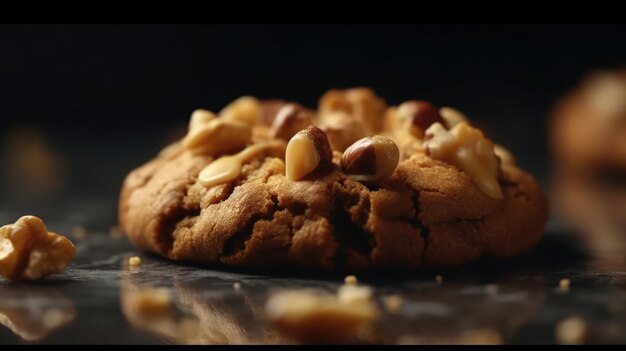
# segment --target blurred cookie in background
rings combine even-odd
[[[596,71],[587,75],[580,85],[564,95],[557,103],[552,113],[550,124],[550,138],[555,164],[558,169],[571,173],[584,174],[605,175],[609,174],[625,180],[626,170],[626,68],[612,71]]]

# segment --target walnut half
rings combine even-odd
[[[0,275],[14,281],[27,280],[36,280],[54,274],[62,272],[76,256],[76,249],[70,240],[61,235],[47,231],[44,222],[36,216],[23,216],[14,223],[0,227]]]

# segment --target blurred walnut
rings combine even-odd
[[[319,105],[319,112],[321,116],[334,112],[344,112],[351,116],[364,127],[368,129],[366,134],[374,134],[382,130],[383,126],[383,117],[387,106],[385,101],[376,95],[374,91],[368,88],[361,87],[342,90],[334,89],[327,92],[320,98]]]
[[[364,125],[360,122],[346,113],[338,111],[323,115],[323,116],[319,124],[320,128],[327,134],[332,149],[342,152],[355,142],[369,135]]]
[[[75,246],[64,236],[47,231],[43,222],[40,218],[33,216],[23,216],[13,224],[6,225],[0,228],[0,274],[8,279],[16,281],[23,280],[36,280],[53,274],[62,272],[74,258],[76,254]]]

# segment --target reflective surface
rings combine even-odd
[[[281,335],[267,323],[263,306],[272,290],[288,288],[317,288],[333,291],[343,282],[343,277],[272,277],[191,267],[143,254],[141,267],[129,268],[126,260],[135,253],[122,237],[117,239],[104,232],[89,232],[85,238],[77,242],[79,257],[67,272],[37,283],[13,285],[3,280],[0,285],[0,321],[6,328],[0,329],[0,342],[5,343],[40,342],[45,343],[295,343]],[[373,277],[359,277],[359,283],[374,286],[376,300],[383,312],[371,332],[359,336],[352,342],[417,344],[424,343],[554,343],[556,324],[569,316],[582,316],[587,323],[588,331],[587,343],[626,343],[626,270],[623,263],[594,259],[580,251],[572,237],[552,231],[535,252],[510,262],[483,262],[458,270],[421,273],[414,277],[388,277],[383,280]],[[172,308],[165,312],[146,315],[132,308],[133,295],[149,287],[165,288],[172,300]],[[395,294],[403,298],[402,308],[394,313],[383,310],[383,298]],[[572,281],[569,289],[559,288],[559,280],[566,277]],[[434,279],[438,273],[444,278],[440,283]],[[232,286],[238,282],[241,288]]]

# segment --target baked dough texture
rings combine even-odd
[[[332,166],[321,168],[297,181],[286,180],[284,158],[260,153],[245,163],[239,177],[233,181],[209,187],[198,183],[198,173],[216,157],[186,149],[175,143],[169,150],[131,172],[124,181],[119,202],[119,220],[122,229],[136,246],[173,260],[266,270],[334,271],[345,272],[398,270],[409,271],[427,267],[450,267],[476,260],[483,256],[507,258],[529,250],[541,239],[548,216],[548,203],[542,191],[532,177],[510,163],[500,162],[499,180],[504,196],[501,201],[487,196],[475,185],[470,176],[453,165],[432,159],[422,152],[416,152],[403,158],[391,177],[375,185],[365,185],[345,175],[339,165],[342,152],[335,150]]]

